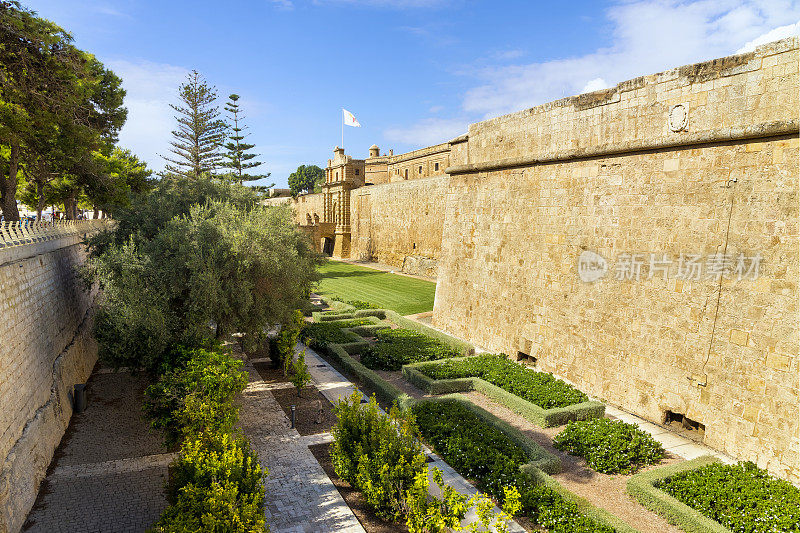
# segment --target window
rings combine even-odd
[[[404,179],[408,179],[408,169],[405,169],[404,174]]]
[[[418,173],[421,174],[422,172],[423,167],[421,166],[419,166],[418,169]]]
[[[335,177],[338,182],[339,175],[338,170],[335,174]]]
[[[358,176],[360,175],[360,169],[355,169],[355,175]]]
[[[434,166],[434,170],[437,171],[439,170],[439,164],[437,161]]]

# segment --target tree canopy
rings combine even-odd
[[[38,208],[53,201],[63,204],[68,218],[74,218],[81,197],[91,204],[96,203],[92,192],[106,189],[100,182],[109,179],[94,154],[98,151],[110,152],[127,117],[127,111],[123,106],[124,92],[119,78],[92,55],[74,47],[70,34],[51,22],[41,18],[15,1],[0,1],[0,203],[5,220],[18,220],[17,198],[18,182],[25,181],[25,202]]]
[[[325,174],[323,169],[315,165],[300,165],[288,178],[288,182],[292,195],[295,196],[302,192],[317,192],[325,180]]]
[[[250,152],[256,145],[245,142],[247,127],[244,123],[244,117],[241,112],[238,102],[240,97],[236,94],[231,94],[224,108],[228,113],[228,126],[230,133],[228,137],[229,141],[224,146],[226,152],[223,154],[226,160],[221,164],[230,170],[230,179],[241,184],[245,181],[251,181],[269,177],[270,173],[262,174],[248,174],[248,170],[261,166],[262,162],[253,160],[259,155]]]
[[[217,96],[216,88],[208,85],[205,79],[194,69],[187,77],[187,81],[179,87],[179,96],[181,103],[177,105],[169,104],[176,112],[177,129],[172,132],[173,139],[170,143],[172,156],[161,156],[168,162],[164,169],[170,173],[195,179],[212,175],[220,168],[223,162],[223,157],[220,150],[225,138],[227,125],[220,117],[219,107],[215,104]]]

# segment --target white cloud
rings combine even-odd
[[[292,0],[271,0],[274,5],[279,9],[284,10],[290,10],[294,9],[294,4]]]
[[[391,128],[384,131],[384,136],[390,141],[408,144],[414,146],[425,146],[432,145],[444,142],[456,137],[466,132],[470,121],[466,119],[452,119],[426,118],[409,127],[403,127]]]
[[[797,23],[779,27],[772,30],[748,42],[736,52],[738,54],[750,52],[759,46],[774,41],[794,36],[800,35],[800,20]]]
[[[120,134],[120,145],[130,149],[153,169],[159,170],[163,168],[164,160],[157,154],[167,154],[171,132],[175,125],[173,117],[174,112],[168,105],[176,101],[178,86],[185,81],[188,69],[178,66],[142,61],[119,60],[106,62],[111,69],[122,78],[126,92],[125,105],[128,109],[128,118]]]
[[[583,88],[580,92],[585,93],[597,91],[609,88],[609,84],[602,78],[598,77],[589,81]]]
[[[473,74],[484,82],[467,91],[462,103],[463,110],[475,116],[490,117],[530,107],[575,94],[599,85],[598,79],[614,84],[624,80],[682,65],[729,55],[752,43],[758,44],[785,36],[800,18],[800,2],[792,0],[698,0],[689,2],[677,0],[641,0],[630,2],[619,2],[605,13],[613,28],[611,45],[577,57],[556,59],[543,62],[476,69]]]

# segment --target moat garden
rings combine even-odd
[[[25,528],[32,531],[52,530],[63,514],[80,528],[83,511],[72,513],[74,484],[68,486],[64,470],[103,471],[102,483],[84,485],[90,490],[126,495],[91,507],[100,530],[207,531],[297,531],[436,532],[443,531],[616,532],[800,532],[800,490],[749,463],[736,463],[700,445],[680,441],[666,428],[635,419],[550,374],[502,355],[489,353],[435,329],[417,318],[432,307],[434,283],[339,262],[328,262],[321,266],[322,278],[307,307],[258,349],[250,349],[242,337],[172,354],[182,362],[152,382],[143,375],[98,370],[90,383],[90,409],[76,416]],[[130,413],[141,403],[152,428],[146,430]],[[106,431],[103,452],[87,452],[98,431]],[[103,430],[104,419],[128,419],[126,423]],[[81,460],[76,454],[100,453],[105,461]],[[119,398],[120,381],[136,384]],[[102,514],[126,516],[104,522]]]

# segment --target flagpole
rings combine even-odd
[[[344,146],[343,139],[343,135],[344,127],[343,129],[344,123],[344,109],[342,109],[341,116],[341,147],[343,150]]]

